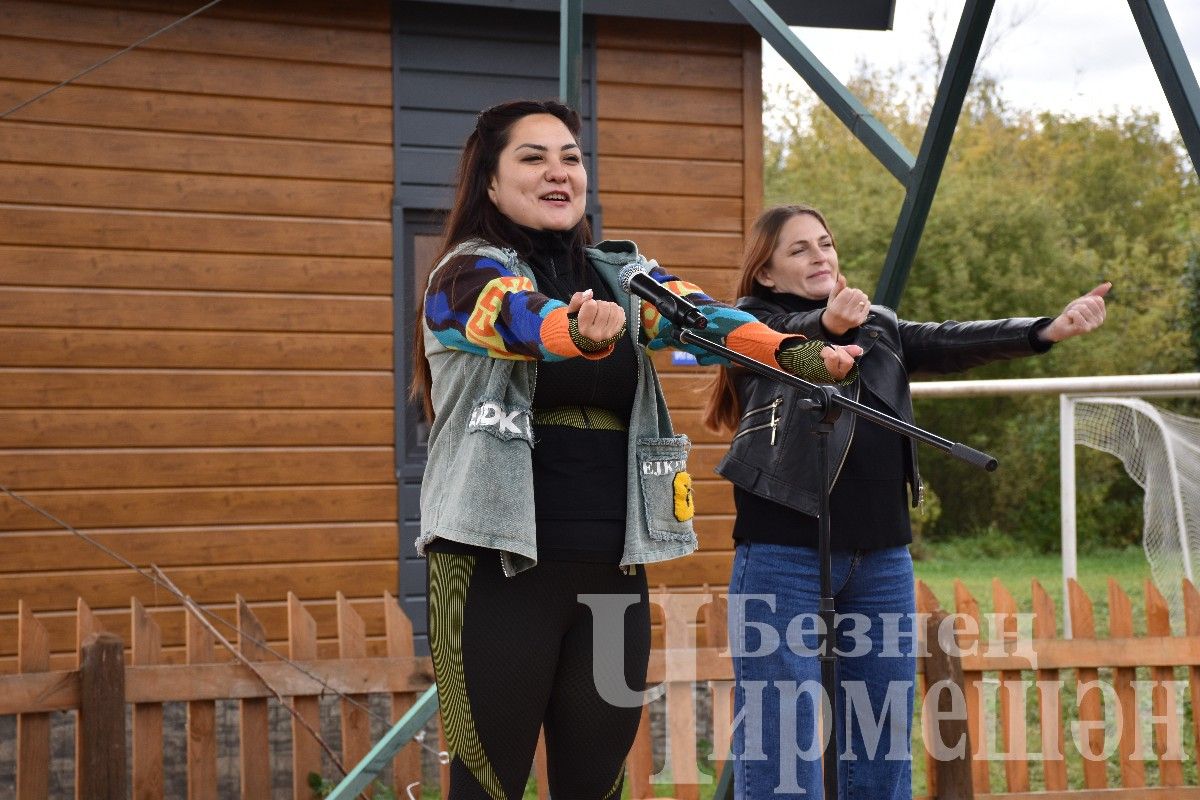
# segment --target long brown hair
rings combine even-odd
[[[498,246],[511,248],[525,256],[532,248],[532,242],[515,224],[500,212],[488,195],[489,186],[497,170],[500,155],[507,146],[513,126],[525,116],[548,113],[563,122],[578,143],[580,136],[581,124],[579,115],[571,108],[554,100],[536,101],[520,100],[500,104],[480,112],[474,129],[465,143],[457,171],[457,188],[452,208],[444,226],[442,250],[432,264],[437,265],[455,246],[472,239],[481,239]],[[409,395],[412,400],[422,402],[427,420],[432,422],[434,414],[431,393],[431,372],[425,353],[423,324],[425,292],[421,292],[416,307],[412,352],[413,378]],[[591,243],[590,227],[585,216],[571,232],[570,251],[581,253],[584,246]]]
[[[824,215],[817,208],[804,204],[775,206],[762,212],[754,222],[744,250],[741,273],[736,290],[736,297],[769,297],[772,291],[757,280],[768,267],[782,228],[793,217],[806,213],[818,220],[833,239],[833,234]],[[715,432],[732,432],[736,429],[742,412],[740,400],[729,367],[720,367],[716,377],[702,417],[703,425]]]

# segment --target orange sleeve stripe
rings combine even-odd
[[[571,338],[568,325],[567,306],[560,306],[549,313],[543,320],[540,333],[542,347],[553,354],[566,358],[581,356],[589,360],[597,360],[605,357],[613,351],[615,344],[603,350],[595,352],[584,352],[579,349]]]
[[[578,356],[581,352],[571,339],[568,326],[567,307],[561,306],[551,311],[542,321],[540,332],[542,347],[553,354],[566,358]]]
[[[780,334],[757,320],[741,324],[726,336],[726,346],[740,353],[772,366],[778,367],[775,357],[776,352],[785,339],[796,338],[796,334]]]

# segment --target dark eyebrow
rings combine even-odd
[[[530,148],[542,152],[546,152],[550,149],[545,146],[531,143],[524,143],[517,146],[515,149]],[[560,150],[579,149],[579,145],[576,143],[563,144]]]

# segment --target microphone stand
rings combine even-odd
[[[831,386],[814,384],[725,347],[703,337],[687,327],[676,327],[674,337],[678,342],[693,345],[773,380],[803,390],[808,396],[802,402],[818,422],[814,425],[820,474],[819,514],[818,518],[820,591],[818,645],[822,687],[829,713],[823,715],[822,732],[824,737],[823,764],[824,796],[826,800],[838,800],[837,735],[834,721],[836,690],[836,658],[833,652],[832,635],[835,629],[835,611],[832,593],[828,455],[828,436],[842,411],[849,411],[885,428],[930,445],[954,457],[987,471],[994,471],[999,464],[994,457],[963,444],[951,441],[840,395]],[[726,781],[728,766],[715,795],[718,800],[732,797],[732,780]]]

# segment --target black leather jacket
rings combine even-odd
[[[859,361],[859,378],[847,386],[834,387],[842,395],[858,401],[863,384],[884,403],[888,414],[914,423],[908,376],[917,373],[953,373],[991,362],[1045,352],[1050,345],[1037,342],[1033,334],[1051,321],[1047,318],[1017,318],[988,321],[921,323],[899,320],[891,308],[875,305],[862,327],[851,331],[838,343],[860,345],[864,351]],[[737,368],[733,377],[744,410],[730,449],[717,468],[718,473],[742,489],[813,516],[818,514],[819,472],[811,434],[812,414],[797,408],[795,400],[799,391]],[[807,311],[791,311],[773,300],[744,296],[736,305],[778,331],[802,334],[810,338],[830,340],[819,321],[823,308]],[[829,439],[830,488],[835,484],[848,453],[857,423],[855,414],[841,414]],[[906,461],[906,477],[914,507],[920,502],[921,487],[915,442],[910,441]]]

